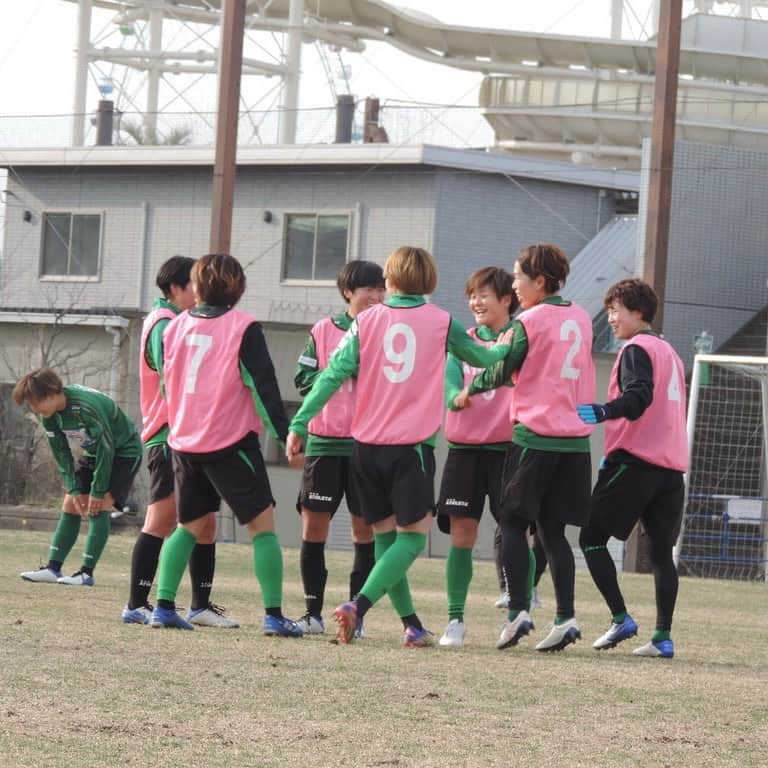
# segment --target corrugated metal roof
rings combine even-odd
[[[637,215],[616,217],[599,231],[597,235],[572,259],[570,274],[565,287],[561,292],[563,296],[582,306],[594,320],[603,309],[603,299],[608,288],[618,281],[635,275],[637,226]]]

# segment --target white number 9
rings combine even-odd
[[[389,362],[402,367],[397,368],[386,365],[383,369],[384,375],[391,383],[398,384],[407,380],[411,375],[415,365],[416,343],[416,337],[412,328],[404,323],[396,323],[388,328],[383,341],[383,349],[385,356]],[[403,337],[404,345],[401,351],[395,351],[395,337]]]

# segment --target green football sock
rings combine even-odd
[[[49,561],[63,562],[67,557],[75,543],[79,534],[81,519],[80,514],[70,514],[62,512],[49,549]]]
[[[110,517],[108,511],[101,511],[101,512],[89,518],[89,524],[82,564],[84,569],[89,569],[90,574],[95,568],[106,545],[110,532]]]
[[[411,616],[415,611],[407,577],[391,587],[387,590],[390,600],[399,617]],[[395,541],[397,537],[397,531],[393,530],[386,533],[380,534],[374,534],[374,539],[375,561],[378,562],[384,554],[392,545]],[[362,593],[365,586],[364,584],[360,591]]]
[[[554,624],[556,625],[560,625],[574,618],[573,616],[567,617],[556,615],[554,620]]]
[[[407,586],[406,574],[410,566],[425,547],[427,538],[425,534],[405,532],[400,532],[393,543],[376,563],[360,593],[368,599],[374,605],[385,593],[389,593],[392,599],[391,589],[402,582]],[[413,610],[408,611],[405,607],[399,607],[392,598],[393,605],[401,616],[406,616],[412,614]]]
[[[282,551],[277,536],[274,531],[259,533],[252,540],[254,556],[254,568],[256,577],[259,582],[262,592],[262,596],[265,610],[272,608],[280,608],[282,604],[283,566],[283,560]]]
[[[446,561],[446,584],[449,619],[463,621],[463,618],[469,586],[471,582],[473,571],[472,548],[464,548],[451,546]]]
[[[529,548],[528,552],[529,560],[529,564],[526,589],[526,609],[529,613],[531,609],[531,605],[535,583],[536,567],[536,559],[534,550]]]
[[[197,541],[195,535],[182,527],[178,527],[166,540],[160,552],[157,585],[157,598],[172,603],[174,602],[183,573],[187,566],[193,549]]]
[[[616,624],[621,623],[627,618],[628,614],[626,611],[621,613],[617,614],[612,617],[612,622]]]
[[[656,630],[652,637],[652,642],[658,642],[671,639],[671,630]]]

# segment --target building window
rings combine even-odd
[[[285,216],[284,256],[282,280],[322,281],[335,281],[338,273],[347,261],[350,221],[350,213],[318,214],[292,213]]]
[[[261,442],[262,454],[267,465],[272,466],[281,466],[288,467],[289,463],[285,455],[285,448],[276,440],[265,426],[261,433]],[[300,402],[292,401],[283,401],[284,409],[289,422],[297,412],[301,404]]]
[[[98,276],[101,239],[102,213],[76,214],[65,212],[45,212],[42,220],[43,232],[40,276],[45,277],[65,277],[86,278]]]

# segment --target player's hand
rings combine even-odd
[[[300,436],[294,432],[290,432],[286,440],[286,449],[285,453],[290,465],[293,466],[294,457],[302,452],[302,442]]]
[[[104,498],[97,498],[89,496],[87,500],[87,512],[89,516],[94,516],[100,513],[104,507]]]
[[[502,344],[511,345],[514,337],[514,326],[513,326],[500,335],[496,340],[496,344]]]
[[[604,406],[600,404],[586,404],[577,406],[577,413],[581,420],[587,424],[593,425],[605,421],[607,416],[606,411]]]
[[[454,399],[453,404],[456,409],[462,410],[470,406],[471,402],[469,392],[466,386]]]
[[[76,511],[83,519],[87,519],[88,515],[88,508],[89,496],[83,494],[72,495],[72,499]]]
[[[296,469],[303,469],[305,462],[305,455],[302,451],[301,453],[294,454],[290,457],[288,457],[289,464],[291,468]]]

